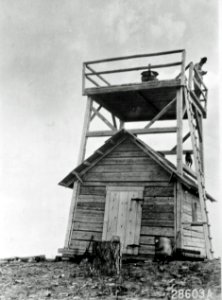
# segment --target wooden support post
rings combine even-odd
[[[124,123],[121,119],[120,122],[119,128],[120,130],[124,128]]]
[[[182,85],[185,84],[185,66],[186,56],[186,52],[184,49],[182,53],[182,57],[181,72],[181,83]]]
[[[110,114],[112,115],[113,125],[117,130],[117,125],[115,115],[114,114]]]
[[[177,170],[178,174],[182,176],[183,174],[183,143],[183,138],[182,136],[183,130],[183,89],[182,87],[178,89],[177,94],[177,104],[176,108],[177,118],[177,149],[176,147],[177,155]],[[181,183],[178,181],[176,184],[176,233],[175,240],[177,249],[178,248],[182,248],[183,244],[182,235],[182,222],[181,224],[182,216],[182,204],[183,192]]]
[[[184,174],[183,173],[183,164],[182,160],[183,150],[183,139],[182,135],[183,129],[183,120],[182,111],[183,107],[182,106],[183,102],[182,93],[182,88],[179,88],[177,92],[177,170],[180,175]]]
[[[88,96],[85,114],[84,122],[81,140],[80,149],[78,159],[78,164],[79,164],[84,160],[86,148],[87,138],[86,134],[89,129],[90,123],[90,118],[92,107],[92,99]],[[68,248],[70,243],[70,240],[73,228],[73,222],[78,194],[80,184],[77,180],[74,184],[73,191],[70,208],[67,228],[65,242],[65,247]]]
[[[92,101],[91,97],[88,97],[87,102],[86,109],[85,113],[84,122],[82,133],[81,141],[80,145],[80,149],[79,153],[78,160],[77,164],[81,164],[85,157],[86,146],[87,140],[87,133],[89,129],[90,123],[90,119],[92,108]]]
[[[183,137],[182,142],[185,142],[190,136],[190,132],[189,132]],[[177,145],[176,145],[169,151],[176,151],[177,147]]]
[[[83,63],[82,68],[82,95],[84,95],[85,91],[85,63]]]

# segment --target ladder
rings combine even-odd
[[[197,124],[194,123],[197,122],[195,118],[194,104],[192,104],[192,101],[189,93],[185,87],[185,93],[184,93],[188,119],[191,138],[194,157],[194,160],[197,177],[197,181],[199,194],[200,204],[202,219],[202,224],[203,228],[204,236],[206,251],[207,258],[211,259],[213,257],[212,244],[210,233],[208,214],[208,213],[206,205],[207,196],[206,198],[205,181],[204,174],[201,161],[200,150],[198,146],[198,139],[196,131]]]

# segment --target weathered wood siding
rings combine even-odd
[[[193,216],[192,218],[193,212],[192,213],[193,207],[193,202],[197,203],[197,209],[196,213],[197,217],[197,222],[201,222],[202,221],[200,205],[198,197],[192,194],[187,191],[183,192],[182,214],[182,218],[183,229],[182,240],[183,248],[192,250],[196,250],[201,251],[201,254],[205,256],[206,255],[205,248],[204,235],[203,230],[203,226],[199,226],[192,227],[188,224],[193,222]],[[183,223],[188,223],[187,225]]]
[[[94,166],[83,178],[83,184],[81,184],[76,206],[73,226],[71,248],[76,250],[76,254],[81,254],[86,248],[92,235],[94,236],[95,240],[101,240],[102,236],[104,215],[105,206],[106,190],[106,186],[144,186],[144,201],[142,211],[142,217],[139,254],[143,255],[148,254],[154,254],[154,244],[156,236],[166,236],[172,238],[174,237],[174,197],[173,184],[169,183],[170,175],[166,172],[154,161],[150,158],[136,145],[131,140],[126,140]]]

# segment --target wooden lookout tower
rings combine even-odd
[[[122,247],[122,253],[139,257],[154,255],[155,251],[155,241],[161,237],[167,237],[171,241],[174,251],[190,253],[194,256],[212,258],[213,254],[207,207],[207,200],[216,201],[206,192],[204,175],[203,120],[207,114],[207,103],[208,89],[192,63],[186,64],[186,50],[175,50],[166,52],[120,57],[87,62],[83,63],[83,95],[87,96],[87,101],[83,131],[78,162],[78,166],[61,181],[60,185],[73,189],[72,199],[64,248],[58,250],[65,256],[80,255],[85,251],[92,237],[99,241],[111,240],[113,236],[119,236]],[[85,156],[88,139],[106,137],[105,143],[86,159]],[[91,126],[94,119],[100,119],[107,128],[103,130],[92,130]],[[151,135],[159,138],[162,149],[158,150],[150,146],[149,139]],[[193,167],[187,166],[184,158],[186,154],[194,161]],[[173,135],[175,139],[173,146],[168,143],[167,134]],[[139,59],[146,60],[146,66],[139,64]],[[128,67],[118,67],[124,62]],[[194,87],[198,89],[200,93],[195,93]],[[142,141],[145,136],[149,142]],[[128,82],[126,74],[131,76]],[[143,121],[144,127],[139,127]],[[126,128],[130,122],[131,128]],[[156,62],[149,64],[152,59]],[[158,78],[156,70],[160,73]],[[127,81],[120,84],[123,79]],[[116,79],[117,83],[111,82]],[[185,147],[186,142],[189,146]]]

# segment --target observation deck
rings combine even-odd
[[[191,62],[186,66],[185,57],[185,50],[175,50],[173,51],[111,58],[102,60],[90,61],[83,63],[83,94],[92,98],[99,106],[105,108],[124,122],[149,121],[162,111],[166,110],[159,118],[159,120],[176,120],[176,100],[176,94],[179,87],[185,86],[190,94],[193,103],[198,111],[202,114],[203,118],[206,118],[207,95],[208,89]],[[141,81],[141,71],[148,70],[152,71],[158,69],[159,75],[153,80]],[[194,91],[194,85],[199,87],[201,97],[197,97]],[[186,111],[183,118],[187,118]]]

